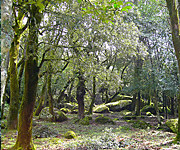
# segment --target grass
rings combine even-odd
[[[93,117],[93,121],[90,121],[90,125],[81,125],[77,123],[74,123],[74,119],[76,115],[69,114],[68,116],[69,120],[61,123],[57,123],[40,120],[37,118],[33,118],[37,126],[43,125],[47,125],[49,127],[58,131],[57,137],[45,138],[38,138],[32,139],[35,145],[37,150],[46,150],[67,149],[72,149],[72,147],[77,145],[81,146],[86,143],[87,145],[90,143],[96,142],[96,146],[98,141],[104,141],[101,143],[104,147],[105,138],[108,138],[105,140],[111,144],[111,140],[115,139],[117,141],[121,142],[125,145],[123,149],[139,149],[137,150],[146,149],[168,149],[166,148],[173,149],[180,149],[180,145],[178,144],[172,143],[176,135],[173,133],[161,131],[155,129],[143,129],[133,128],[131,123],[129,123],[121,119],[117,115],[113,114],[116,121],[116,125],[107,124],[103,125],[94,122],[95,114]],[[5,129],[2,130],[2,139],[1,148],[5,150],[6,149],[13,146],[15,143],[17,135],[17,131],[8,131]],[[78,137],[75,139],[65,139],[62,135],[71,130],[75,132]],[[105,130],[111,129],[111,131],[107,131]]]

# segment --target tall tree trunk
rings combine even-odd
[[[136,101],[136,99],[137,93],[134,93],[133,96],[131,108],[132,111],[135,111]]]
[[[32,140],[32,125],[33,111],[35,104],[36,99],[36,95],[38,80],[38,75],[39,69],[37,65],[38,61],[37,53],[38,45],[38,27],[41,21],[39,9],[38,7],[33,4],[32,3],[29,7],[30,13],[29,11],[30,15],[29,20],[30,18],[29,29],[28,37],[27,42],[28,40],[26,52],[25,67],[25,81],[24,94],[21,105],[19,119],[18,130],[18,134],[16,143],[13,149],[17,149],[30,150],[35,149]]]
[[[94,74],[93,79],[93,86],[92,99],[88,113],[88,114],[92,114],[93,110],[93,108],[96,96],[96,77]]]
[[[78,83],[77,87],[76,96],[78,103],[78,118],[80,119],[84,118],[84,102],[85,88],[85,81],[81,72],[80,70],[79,72],[78,79]]]
[[[175,51],[175,53],[177,58],[178,64],[178,68],[180,74],[180,25],[179,18],[180,20],[179,16],[180,18],[179,14],[180,15],[178,11],[178,5],[176,0],[166,0],[167,5],[170,17],[171,22],[172,38]],[[178,132],[176,137],[177,141],[180,141],[180,87],[179,89],[179,93],[177,98],[178,102],[178,115],[179,113],[178,120]],[[178,2],[179,4],[179,0],[178,0]]]
[[[15,36],[12,43],[11,42],[10,55],[10,87],[10,102],[9,113],[7,123],[7,128],[10,129],[17,129],[18,122],[18,118],[19,102],[19,84],[18,80],[17,65],[17,60],[19,48],[20,36]]]
[[[174,97],[171,97],[171,112],[173,116],[175,115],[174,102]]]

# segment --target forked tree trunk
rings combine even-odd
[[[27,42],[28,40],[26,52],[25,69],[25,81],[24,94],[20,110],[19,120],[18,129],[18,134],[16,143],[13,149],[17,149],[30,150],[35,149],[33,145],[32,138],[32,126],[33,110],[35,105],[36,95],[38,80],[38,75],[39,69],[37,65],[38,61],[37,55],[38,43],[38,32],[37,28],[41,22],[39,10],[36,6],[32,4],[30,10],[30,20],[28,37]]]
[[[78,103],[78,118],[80,119],[84,118],[84,102],[85,88],[85,81],[82,75],[82,73],[79,73],[78,78],[79,81],[78,82],[76,94],[76,96]]]

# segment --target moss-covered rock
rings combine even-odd
[[[89,117],[85,116],[84,118],[79,120],[79,124],[84,125],[89,125]]]
[[[132,123],[132,127],[137,128],[143,129],[147,129],[148,127],[151,128],[152,126],[148,123],[142,120],[130,120],[127,122]]]
[[[39,115],[39,118],[46,120],[51,120],[52,116],[53,117],[51,113],[49,111],[49,107],[46,107],[42,109]],[[53,108],[54,113],[55,112],[58,112],[60,110],[56,108]]]
[[[70,111],[70,109],[66,108],[62,108],[59,110],[65,113],[69,113]]]
[[[109,108],[104,104],[100,104],[102,105],[98,105],[94,108],[94,112],[97,113],[109,113]]]
[[[178,129],[178,119],[168,119],[165,123],[170,130],[175,133],[177,133]]]
[[[97,123],[102,124],[107,124],[107,123],[111,124],[115,124],[115,123],[111,118],[101,115],[99,116],[95,119],[96,124]]]
[[[156,111],[154,105],[148,105],[144,106],[141,110],[142,114],[144,112],[145,113],[150,112],[154,115],[156,115]]]
[[[71,110],[78,109],[78,104],[76,103],[66,103],[65,102],[64,107],[70,109]]]
[[[74,131],[69,131],[65,133],[64,136],[64,137],[68,139],[72,139],[76,138],[76,135]]]
[[[110,110],[111,111],[119,111],[126,110],[124,109],[130,110],[131,106],[130,108],[132,101],[133,100],[120,100],[120,101],[108,103],[106,105]]]
[[[68,118],[65,114],[64,112],[60,111],[59,111],[55,113],[55,121],[58,122],[62,122],[68,120]]]
[[[146,112],[147,117],[148,116],[152,116],[152,113],[150,112]]]
[[[132,100],[133,97],[131,96],[118,94],[112,101],[113,102],[115,102],[121,100]]]

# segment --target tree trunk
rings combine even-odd
[[[138,93],[138,98],[136,104],[136,115],[139,116],[141,115],[140,108],[141,108],[140,105],[140,90]]]
[[[180,25],[179,21],[180,17],[179,15],[180,15],[178,11],[178,5],[176,0],[166,0],[167,5],[170,17],[171,22],[172,38],[175,51],[176,56],[178,63],[178,69],[180,73]],[[177,141],[180,141],[180,90],[179,88],[179,93],[177,98],[178,104],[178,115],[179,113],[178,120],[178,132],[176,137]]]
[[[18,122],[18,118],[19,102],[19,88],[17,68],[17,60],[19,48],[20,36],[15,36],[12,43],[11,42],[10,55],[10,96],[10,102],[9,113],[7,123],[7,128],[10,129],[17,129]]]
[[[174,102],[174,97],[171,97],[171,112],[173,116],[175,115]]]
[[[80,119],[84,118],[84,102],[85,88],[85,81],[81,72],[79,70],[78,81],[79,79],[77,87],[76,96],[78,103],[78,118]]]
[[[133,96],[131,108],[132,111],[135,111],[136,101],[136,94],[137,96],[136,92],[134,95],[133,93]]]
[[[93,79],[93,86],[92,99],[88,113],[88,114],[92,114],[93,110],[93,108],[96,96],[96,77],[94,74]]]
[[[4,90],[2,98],[1,107],[1,118],[3,118],[4,114],[4,109],[6,97],[6,91],[8,82],[10,77],[9,73],[8,72],[6,79],[5,78],[6,82],[5,80]]]
[[[155,108],[158,122],[161,126],[160,114],[159,114],[158,101],[158,93],[157,95],[156,91],[154,91],[154,99],[155,97],[154,104]]]
[[[38,43],[38,27],[41,21],[40,17],[41,15],[38,7],[32,4],[30,7],[30,17],[29,30],[28,37],[27,42],[28,40],[26,52],[25,67],[25,81],[24,94],[20,110],[19,120],[18,129],[18,134],[16,143],[13,149],[17,149],[30,150],[35,149],[32,142],[32,125],[33,111],[35,104],[36,99],[36,95],[38,80],[38,75],[39,69],[37,65],[38,61],[37,55]]]

